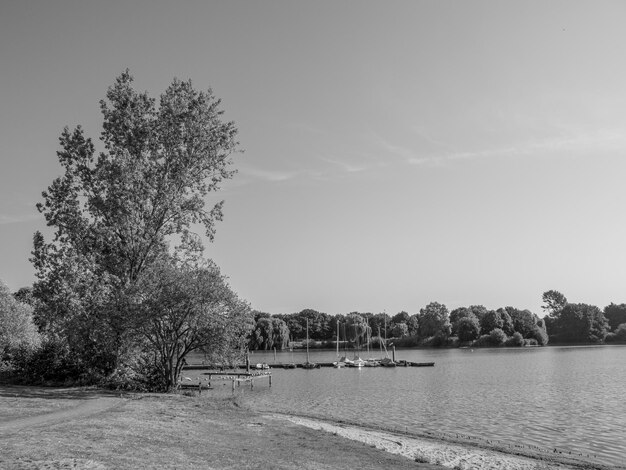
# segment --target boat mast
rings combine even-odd
[[[306,332],[306,343],[307,359],[307,363],[309,363],[309,333],[309,321],[307,317],[307,322],[306,327],[307,325]]]

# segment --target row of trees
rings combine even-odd
[[[403,311],[394,315],[353,312],[346,315],[332,315],[307,308],[297,313],[272,315],[264,312],[254,312],[255,327],[249,338],[249,347],[253,349],[286,348],[290,341],[301,341],[305,339],[307,320],[309,325],[309,338],[315,341],[328,342],[337,340],[337,325],[340,325],[339,339],[353,342],[365,340],[366,336],[409,340],[400,343],[415,345],[440,345],[449,343],[449,338],[457,338],[460,343],[474,343],[478,345],[511,345],[561,343],[591,343],[619,341],[626,341],[626,304],[609,304],[603,311],[594,305],[569,303],[560,292],[552,290],[544,293],[542,297],[546,314],[542,319],[528,310],[507,307],[490,310],[481,305],[456,308],[450,312],[444,304],[432,302],[413,315]]]
[[[255,328],[250,337],[249,346],[253,349],[281,349],[286,347],[290,341],[301,341],[305,338],[307,321],[309,326],[309,339],[317,341],[333,341],[337,339],[337,327],[339,323],[339,339],[354,342],[363,342],[368,337],[377,337],[403,339],[411,338],[408,344],[420,344],[441,345],[447,342],[450,337],[456,337],[462,342],[469,342],[479,340],[486,345],[499,345],[514,337],[512,344],[522,345],[525,340],[541,345],[548,344],[548,336],[545,322],[530,311],[508,307],[495,310],[489,310],[480,305],[456,308],[450,312],[446,306],[440,303],[432,302],[413,315],[402,311],[393,316],[382,313],[377,314],[354,312],[344,315],[331,315],[310,309],[306,309],[294,314],[280,315],[272,315],[262,312],[255,312]]]
[[[57,156],[64,172],[42,193],[43,200],[37,207],[54,233],[51,240],[36,232],[32,260],[38,278],[32,288],[17,292],[18,303],[8,298],[5,289],[0,292],[3,299],[0,331],[10,332],[0,338],[0,358],[22,376],[35,380],[75,378],[88,381],[104,378],[122,383],[134,378],[148,386],[165,389],[174,386],[186,355],[196,350],[220,356],[243,350],[253,323],[250,307],[236,296],[216,265],[202,257],[202,242],[191,228],[201,225],[209,239],[213,238],[216,222],[222,219],[223,200],[204,206],[223,181],[233,176],[231,156],[237,149],[235,124],[223,120],[219,100],[210,92],[195,91],[190,81],[174,80],[158,100],[135,90],[128,70],[117,78],[100,103],[104,123],[98,150],[80,126],[62,132]],[[5,313],[33,326],[6,325]]]

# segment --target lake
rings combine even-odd
[[[273,369],[273,381],[271,389],[265,385],[243,391],[246,402],[258,410],[300,413],[321,418],[341,419],[399,430],[427,431],[453,434],[458,433],[479,438],[575,453],[589,454],[592,461],[612,465],[624,465],[626,461],[626,407],[623,402],[626,380],[626,346],[588,346],[529,348],[397,350],[396,358],[417,362],[436,362],[435,367],[415,368],[326,368],[311,370],[296,369],[292,370]],[[277,362],[305,362],[305,351],[286,351],[277,353]],[[335,352],[311,350],[311,362],[330,362],[337,359]],[[250,357],[251,363],[274,362],[274,353],[255,351]]]

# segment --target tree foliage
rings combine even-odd
[[[459,340],[463,342],[472,341],[479,337],[480,331],[480,325],[478,319],[470,311],[470,315],[461,317],[456,321],[453,327],[456,331]]]
[[[561,293],[555,290],[550,290],[543,293],[542,300],[545,305],[542,306],[542,309],[547,312],[548,316],[555,318],[559,316],[561,312],[568,302],[565,296]]]
[[[504,325],[504,321],[500,313],[493,310],[488,310],[483,316],[481,322],[481,334],[488,334],[495,329],[499,329],[502,330]]]
[[[424,308],[420,310],[419,323],[419,333],[420,337],[424,338],[432,336],[437,336],[448,337],[451,333],[451,327],[448,310],[446,306],[437,302],[431,302]]]
[[[270,350],[274,348],[281,350],[289,346],[290,332],[286,324],[281,318],[263,315],[258,317],[253,330],[250,335],[249,345],[250,349]]]
[[[154,354],[154,367],[162,388],[168,389],[175,386],[186,357],[190,352],[201,351],[213,357],[221,357],[233,350],[244,351],[246,337],[252,326],[252,315],[248,306],[237,298],[213,263],[205,262],[200,265],[194,265],[167,258],[153,264],[143,273],[137,286],[137,294],[143,297],[135,317],[136,329]]]
[[[214,234],[214,222],[222,217],[222,201],[205,210],[205,196],[218,189],[221,181],[232,177],[230,156],[236,147],[236,128],[232,122],[222,122],[220,103],[211,92],[197,92],[189,81],[183,82],[175,79],[160,98],[159,105],[145,93],[136,92],[132,87],[133,77],[127,71],[117,78],[100,104],[104,120],[101,140],[105,149],[96,156],[96,147],[80,126],[71,131],[67,127],[59,138],[62,150],[56,153],[65,172],[43,194],[44,202],[37,205],[48,224],[56,229],[53,242],[42,246],[49,257],[71,247],[80,255],[88,257],[102,270],[114,276],[119,283],[126,284],[135,281],[144,268],[164,251],[171,236],[179,235],[186,248],[197,248],[191,229],[193,224],[202,224],[211,239]],[[45,269],[45,256],[41,261],[40,271]]]
[[[626,304],[623,303],[619,305],[612,303],[604,308],[604,314],[609,324],[609,328],[612,332],[617,329],[620,324],[626,323]]]
[[[144,299],[137,290],[143,274],[147,272],[175,247],[187,259],[199,258],[202,248],[199,236],[192,231],[195,226],[201,226],[209,239],[213,239],[216,221],[221,221],[223,202],[214,202],[205,208],[210,193],[217,191],[223,181],[233,176],[231,156],[237,147],[235,125],[224,120],[219,101],[211,91],[196,91],[190,81],[174,80],[158,100],[133,88],[133,78],[127,70],[117,78],[100,104],[104,124],[99,147],[86,135],[82,127],[64,129],[59,140],[61,148],[56,154],[64,172],[42,193],[43,201],[36,205],[54,231],[52,240],[46,241],[40,232],[35,234],[32,260],[38,279],[34,286],[34,296],[41,302],[36,311],[38,324],[48,334],[66,343],[66,347],[86,365],[93,365],[105,374],[115,369],[124,353],[131,347],[131,335],[137,320],[133,315],[143,311],[136,302]]]
[[[608,322],[598,307],[591,305],[579,303],[575,304],[569,303],[562,310],[557,324],[558,340],[565,342],[590,342],[595,343],[603,341],[608,332]]]
[[[34,350],[39,346],[41,339],[33,320],[32,308],[28,305],[17,300],[10,292],[8,288],[4,283],[0,281],[0,360],[9,356],[19,350]]]

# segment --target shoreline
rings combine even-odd
[[[426,432],[422,433],[404,432],[387,428],[342,420],[336,420],[301,414],[274,412],[260,414],[288,421],[295,424],[360,442],[397,455],[419,462],[428,463],[461,470],[499,469],[504,468],[511,470],[529,470],[533,469],[550,470],[554,469],[571,470],[616,470],[624,467],[601,464],[557,451],[553,453],[545,449],[526,449],[522,446],[514,447],[489,441],[476,440],[460,435],[453,437],[447,434]]]

